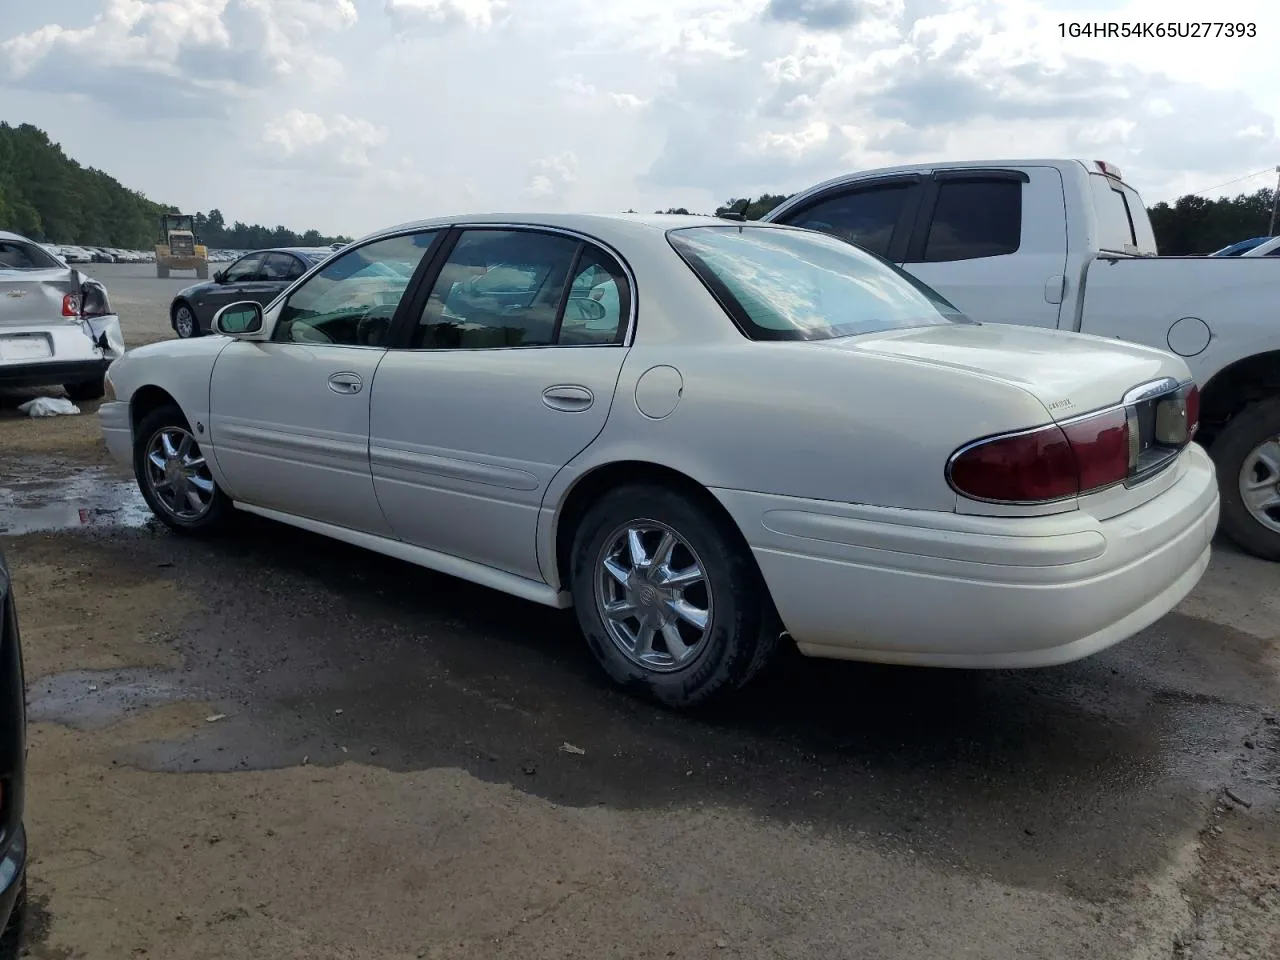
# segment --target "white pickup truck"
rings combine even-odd
[[[1158,347],[1184,357],[1201,387],[1201,440],[1216,462],[1221,495],[1221,529],[1246,551],[1280,561],[1280,264],[1269,258],[1159,257],[1146,206],[1114,166],[1098,161],[1049,159],[928,164],[870,170],[826,181],[789,198],[763,219],[832,233],[895,262],[976,320],[1057,328]]]

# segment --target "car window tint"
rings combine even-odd
[[[437,277],[414,332],[412,348],[438,349],[442,348],[473,349],[502,347],[546,346],[555,342],[561,305],[581,242],[566,236],[535,231],[476,228],[462,233]]]
[[[989,180],[949,180],[941,183],[923,254],[924,262],[944,262],[1000,256],[1015,253],[1020,247],[1022,216],[1022,182],[1014,179],[993,179]]]
[[[272,281],[288,281],[296,279],[302,275],[305,271],[301,262],[294,255],[282,253],[272,253],[267,255],[263,269],[264,279]]]
[[[226,282],[243,282],[256,280],[260,277],[263,255],[250,255],[239,260],[227,269],[225,277]]]
[[[562,345],[587,345],[620,343],[625,337],[630,311],[630,290],[621,267],[613,258],[594,248],[586,247],[575,268],[561,323],[558,343]]]
[[[843,193],[818,202],[794,215],[783,217],[781,221],[791,225],[820,231],[858,245],[880,256],[887,256],[894,231],[913,185],[895,184]]]
[[[17,241],[0,239],[0,270],[20,270],[62,268],[62,265],[47,252],[36,245]]]
[[[394,314],[415,271],[434,240],[436,231],[428,231],[384,239],[336,255],[292,293],[284,305],[272,334],[273,341],[318,344],[384,346]]]

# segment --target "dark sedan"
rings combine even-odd
[[[0,960],[14,960],[19,954],[26,903],[26,836],[23,822],[25,782],[26,738],[25,690],[21,646],[9,572],[0,553]]]
[[[172,302],[170,312],[171,324],[179,338],[201,336],[209,332],[213,315],[222,307],[235,302],[253,300],[265,306],[316,264],[332,255],[332,249],[290,247],[255,251],[247,254],[213,275],[212,279],[180,290]]]

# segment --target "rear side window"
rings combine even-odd
[[[780,227],[686,227],[668,232],[669,242],[700,278],[747,337],[757,340],[820,340],[876,332],[969,321],[944,299],[893,265],[835,237]]]
[[[63,265],[47,252],[35,244],[12,240],[0,239],[0,270],[29,270],[62,268]]]
[[[857,245],[879,256],[887,256],[894,233],[913,185],[909,184],[893,184],[842,193],[820,201],[796,214],[785,216],[778,221],[794,226],[819,231]]]
[[[946,262],[993,257],[1015,253],[1020,248],[1022,220],[1022,181],[1002,178],[946,180],[941,181],[922,256],[923,262]]]

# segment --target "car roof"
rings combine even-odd
[[[487,213],[481,214],[446,216],[405,222],[376,231],[354,241],[351,247],[382,237],[423,229],[472,225],[496,225],[558,229],[585,234],[606,243],[619,243],[651,241],[674,229],[703,226],[744,226],[758,229],[789,230],[794,228],[757,221],[740,221],[705,215],[603,213]]]
[[[35,242],[28,237],[7,231],[0,230],[0,239],[5,240],[18,241],[35,244]]]

